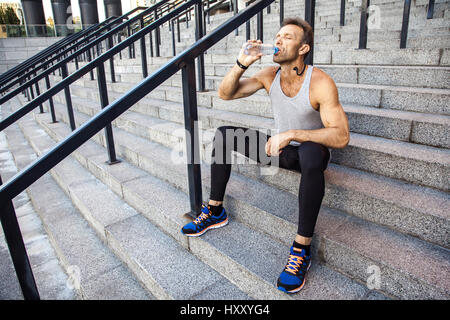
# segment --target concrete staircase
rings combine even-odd
[[[332,161],[325,172],[326,189],[313,243],[313,261],[304,290],[290,297],[275,288],[277,278],[285,264],[296,229],[298,214],[297,194],[301,174],[283,169],[266,176],[263,167],[236,155],[224,204],[231,217],[230,226],[210,232],[199,238],[185,238],[179,231],[188,220],[183,214],[189,210],[186,168],[178,156],[185,146],[184,137],[181,72],[150,93],[113,123],[116,151],[122,162],[108,166],[104,135],[102,131],[32,186],[28,194],[65,272],[74,265],[81,269],[81,286],[76,291],[78,298],[96,299],[448,299],[450,295],[450,223],[449,172],[450,164],[449,113],[448,1],[436,1],[435,20],[426,20],[426,1],[412,1],[409,48],[399,49],[399,32],[396,21],[401,21],[402,5],[394,1],[370,1],[379,7],[389,29],[374,31],[367,50],[356,50],[359,15],[357,1],[348,3],[347,26],[339,27],[339,1],[316,1],[315,65],[331,75],[338,86],[340,99],[350,123],[351,140],[346,149],[332,149]],[[217,86],[234,63],[245,34],[244,24],[236,37],[233,33],[208,51],[204,58],[208,92],[197,93],[201,147],[203,199],[209,198],[211,141],[216,128],[222,125],[239,125],[268,130],[275,129],[270,101],[263,90],[245,99],[223,101],[217,97]],[[32,160],[70,134],[63,93],[54,98],[58,123],[51,123],[49,114],[32,113],[4,132],[17,165],[16,146]],[[70,87],[77,127],[100,110],[97,82],[87,75]],[[141,81],[140,49],[136,45],[136,59],[129,59],[127,50],[122,51],[122,59],[115,58],[116,83],[107,83],[110,103]],[[171,59],[171,33],[165,26],[162,32],[161,57],[148,58],[149,75]],[[279,19],[276,2],[270,15],[264,14],[264,40],[278,32]],[[177,54],[193,43],[193,28],[191,22],[188,29],[182,31],[182,42],[177,43]],[[245,78],[273,63],[270,57],[264,57],[245,72]],[[3,117],[26,103],[22,96],[1,107]],[[231,16],[227,13],[211,17],[211,31]],[[287,0],[284,12],[298,11],[303,16],[304,6]],[[369,285],[376,269],[380,272],[380,286],[375,289]],[[428,41],[430,34],[442,34],[441,41]],[[55,83],[61,80],[56,74],[51,80]]]

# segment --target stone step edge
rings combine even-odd
[[[450,95],[450,89],[422,87],[402,86],[387,85],[343,82],[335,82],[338,89],[340,88],[372,90],[382,90],[391,91],[406,92],[426,94],[433,94]],[[210,75],[205,75],[205,80],[210,79],[213,81],[222,81],[224,77],[220,76]],[[144,80],[143,79],[136,83],[121,81],[117,81],[116,83],[122,84],[131,88]],[[207,92],[198,92],[201,94],[217,94],[217,90],[210,90]],[[261,94],[257,92],[255,95],[268,98],[267,94]],[[162,84],[153,90],[158,90],[161,86],[164,90],[164,88],[169,86]],[[85,76],[81,78],[85,81],[92,81],[86,78],[90,75],[86,74]],[[252,77],[250,76],[242,76],[243,79]],[[177,76],[181,76],[181,74],[177,73],[172,77]],[[116,84],[114,83],[108,82],[110,86]],[[180,88],[182,87],[176,86],[171,89]],[[71,84],[76,86],[76,83]],[[94,79],[95,83],[98,82]],[[169,80],[173,80],[171,77]],[[118,73],[119,75],[122,73]]]

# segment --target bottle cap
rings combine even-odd
[[[278,53],[279,52],[279,48],[277,47],[275,47],[274,50],[274,54]]]

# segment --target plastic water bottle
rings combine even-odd
[[[280,49],[271,44],[267,44],[249,43],[248,42],[243,44],[244,49],[244,53],[247,55],[255,56],[261,53],[264,55],[272,55],[276,54],[279,50]]]

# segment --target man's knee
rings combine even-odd
[[[214,140],[221,141],[226,141],[226,135],[227,133],[234,132],[236,127],[232,126],[219,126],[216,130],[214,138]]]
[[[236,127],[232,126],[219,126],[216,130],[213,140],[212,157],[212,161],[217,164],[226,164],[231,163],[230,153],[232,148],[231,146],[227,145],[227,142],[230,142],[229,139],[234,134]]]
[[[302,142],[298,149],[299,159],[300,164],[302,172],[309,170],[324,170],[323,166],[328,152],[327,148],[321,144],[311,141]]]

